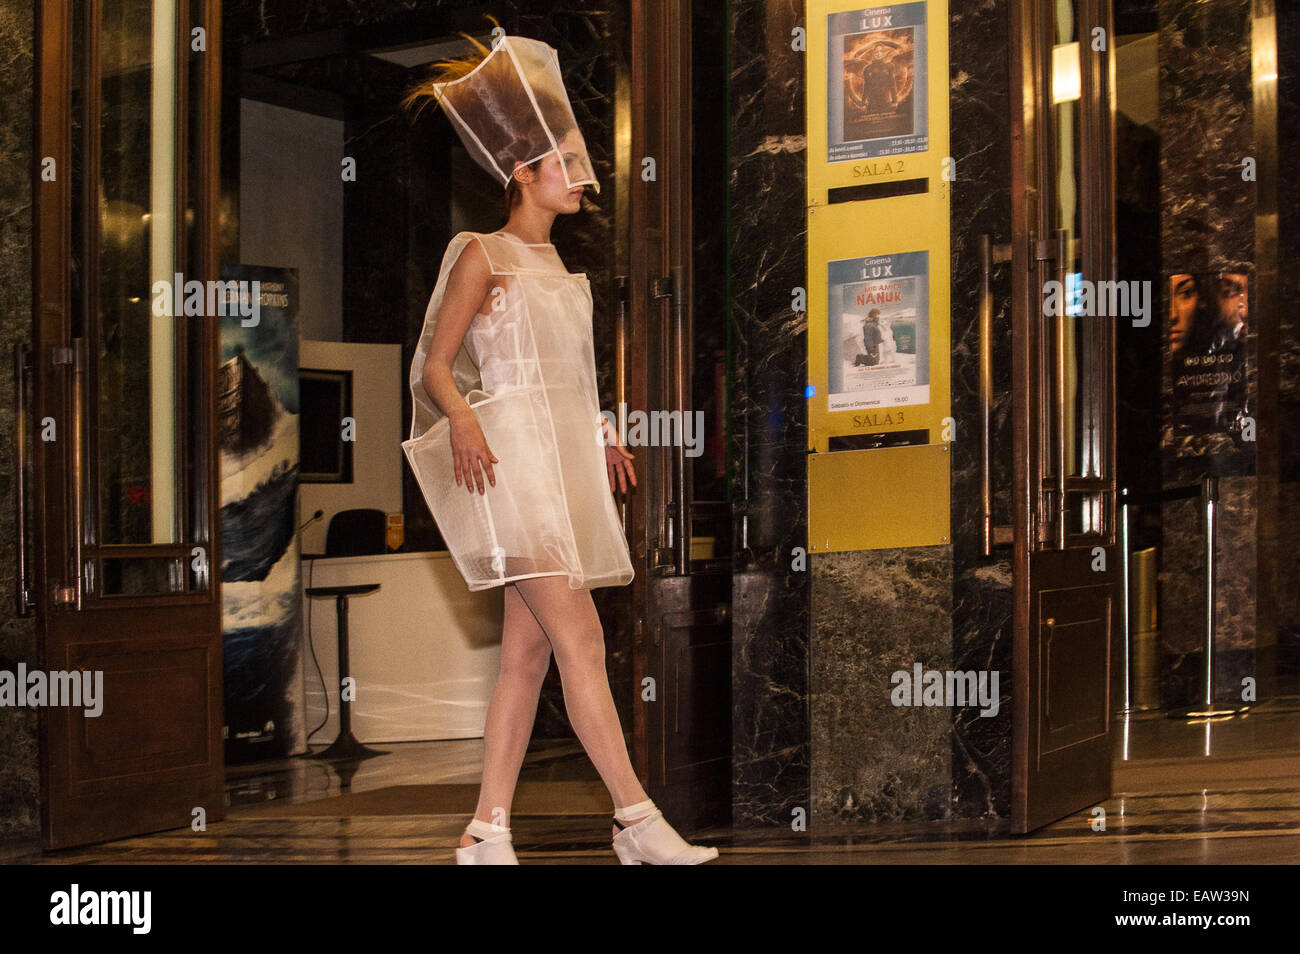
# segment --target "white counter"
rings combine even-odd
[[[306,559],[302,560],[301,588],[380,583],[378,592],[349,598],[349,660],[356,693],[351,706],[353,735],[363,743],[482,738],[487,708],[499,668],[504,594],[500,586],[471,594],[446,551]],[[330,720],[309,740],[312,745],[332,742],[339,726],[336,605],[335,598],[308,598],[303,596],[305,722],[308,733],[320,723],[326,711],[320,680],[305,638],[309,635],[330,695]]]

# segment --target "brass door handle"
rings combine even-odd
[[[30,346],[25,342],[17,342],[14,347],[14,406],[16,458],[15,492],[17,545],[16,562],[16,615],[23,617],[30,616],[33,609],[28,578],[27,554],[27,531],[25,481],[28,462],[27,453],[27,441],[28,437],[26,392],[30,376]]]
[[[691,398],[687,380],[690,371],[689,346],[687,339],[687,309],[684,267],[680,264],[672,266],[673,299],[672,303],[673,325],[672,331],[673,349],[671,362],[675,404],[681,415],[681,423],[674,449],[674,542],[676,575],[683,576],[688,575],[691,543],[691,524],[689,512],[690,481],[687,466],[684,436]]]
[[[1055,331],[1054,377],[1055,384],[1052,408],[1055,424],[1056,471],[1055,478],[1055,545],[1057,550],[1064,550],[1066,546],[1068,503],[1066,497],[1066,394],[1068,383],[1067,376],[1066,357],[1070,328],[1066,319],[1066,308],[1063,303],[1060,314],[1056,316]],[[1056,249],[1055,276],[1063,295],[1067,286],[1068,254],[1068,231],[1062,228],[1056,230]]]
[[[1050,655],[1050,649],[1056,621],[1054,617],[1050,617],[1045,620],[1044,624],[1046,628],[1045,647],[1048,654]],[[1050,690],[1043,693],[1044,701],[1044,717],[1050,724],[1050,716],[1051,694]],[[1051,659],[1039,663],[1044,666]]]
[[[83,574],[82,561],[85,427],[84,414],[85,400],[86,338],[75,338],[72,343],[72,399],[73,441],[71,468],[72,499],[68,503],[72,533],[72,580],[75,596],[73,608],[80,612],[83,608]]]
[[[993,527],[991,477],[991,410],[993,386],[993,315],[992,270],[994,263],[1010,262],[1012,253],[1010,245],[993,246],[990,234],[980,235],[978,242],[981,275],[979,301],[979,396],[981,439],[981,452],[980,489],[983,556],[991,556],[993,546],[1012,543],[1011,527]]]

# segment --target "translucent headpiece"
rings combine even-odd
[[[559,157],[568,187],[590,185],[599,193],[599,186],[565,89],[556,50],[542,41],[500,34],[483,61],[468,74],[456,80],[432,85],[437,97],[474,161],[507,186],[517,163],[528,164],[551,153]]]

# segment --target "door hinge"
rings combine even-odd
[[[669,276],[651,279],[651,295],[653,299],[672,298],[674,294],[673,287],[673,279]]]

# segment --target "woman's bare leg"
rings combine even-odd
[[[589,590],[573,590],[564,576],[547,576],[518,581],[517,588],[550,640],[561,678],[567,715],[581,743],[610,792],[616,807],[628,806],[648,798],[631,764],[618,715],[612,698],[605,666],[605,645],[603,628]]]
[[[508,827],[515,788],[535,720],[541,687],[550,666],[551,645],[545,633],[514,584],[506,584],[500,673],[489,704],[484,731],[484,759],[482,780],[475,818]],[[476,842],[472,836],[463,834],[460,847],[469,847]]]

